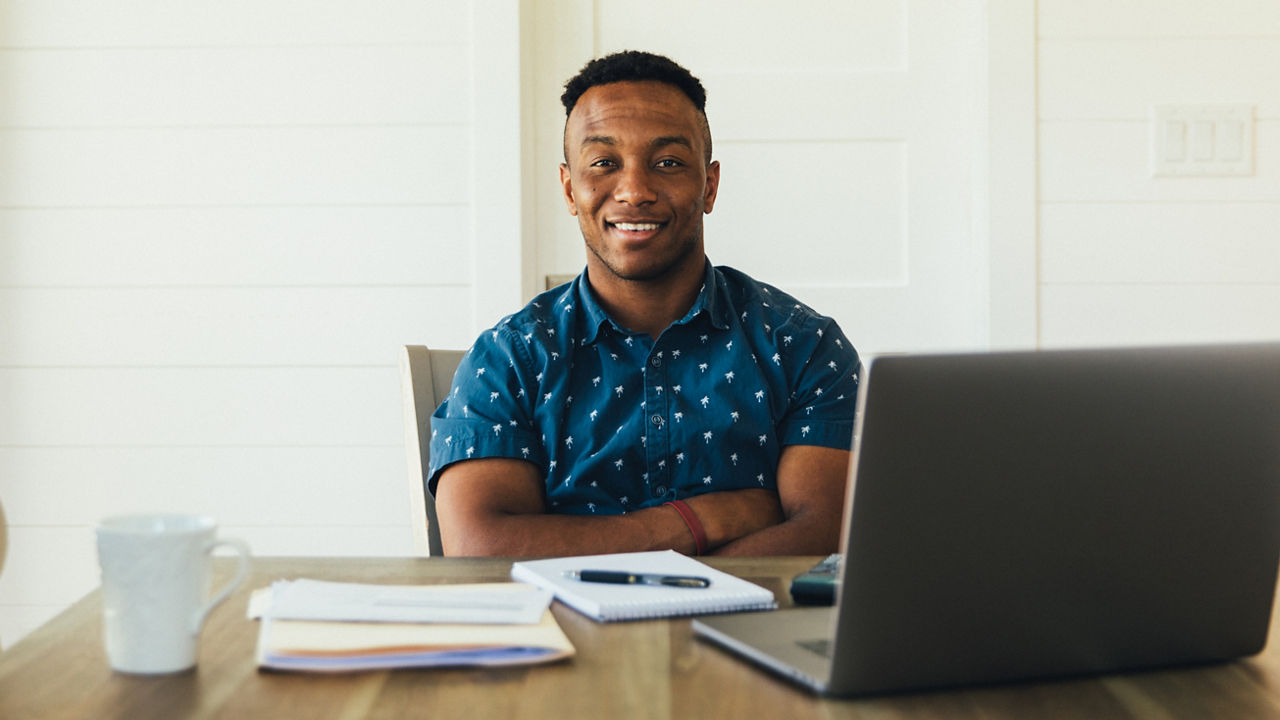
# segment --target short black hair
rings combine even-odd
[[[593,59],[565,84],[561,100],[568,118],[581,96],[593,87],[619,82],[657,81],[675,87],[688,97],[698,111],[702,123],[706,161],[710,164],[712,151],[711,136],[705,110],[706,92],[700,80],[683,67],[667,57],[644,51],[626,50]]]
[[[686,69],[665,56],[641,51],[628,50],[615,53],[591,60],[572,78],[565,84],[565,90],[561,98],[567,117],[581,96],[592,87],[618,82],[651,80],[673,85],[685,94],[699,111],[705,115],[706,92],[701,82]]]

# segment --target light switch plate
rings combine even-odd
[[[1254,173],[1254,106],[1246,104],[1224,105],[1155,105],[1150,108],[1150,158],[1152,175],[1156,177],[1178,177],[1249,176]]]

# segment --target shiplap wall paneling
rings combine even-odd
[[[459,204],[432,205],[344,206],[21,207],[0,209],[0,225],[5,231],[0,277],[8,288],[19,275],[26,287],[183,287],[415,286],[440,275],[444,268],[462,267],[469,261],[467,244],[452,239],[467,237],[467,206]],[[436,283],[432,289],[449,289]]]
[[[1280,339],[1280,139],[1280,4],[1258,0],[1238,0],[1211,4],[1191,2],[1041,0],[1039,7],[1040,209],[1041,336],[1046,346],[1263,340]],[[1255,107],[1255,171],[1251,177],[1152,178],[1149,158],[1151,105],[1247,104]]]
[[[0,309],[0,496],[9,526],[9,557],[0,580],[0,644],[4,645],[97,583],[91,525],[108,513],[143,510],[208,512],[263,554],[392,555],[410,553],[395,348],[408,341],[463,345],[473,337],[468,173],[471,137],[470,9],[442,0],[317,0],[304,8],[278,0],[166,2],[7,0],[0,10]]]

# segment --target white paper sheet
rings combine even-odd
[[[504,583],[410,586],[344,583],[299,579],[277,581],[271,586],[269,596],[265,601],[256,596],[250,604],[250,614],[279,619],[334,621],[505,624],[537,624],[553,598],[552,592],[523,583]]]

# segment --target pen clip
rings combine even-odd
[[[710,582],[707,578],[694,576],[663,576],[659,582],[665,586],[684,588],[704,588],[709,587]]]

